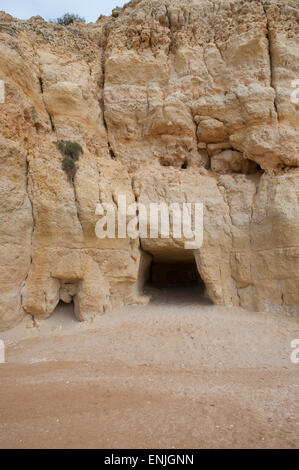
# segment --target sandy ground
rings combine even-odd
[[[192,289],[151,289],[152,301],[148,306],[132,306],[119,309],[98,319],[91,324],[80,324],[74,319],[71,306],[60,306],[51,318],[32,328],[28,319],[15,329],[0,334],[6,345],[6,364],[0,366],[0,448],[8,448],[218,448],[299,448],[299,407],[298,402],[299,366],[291,363],[291,341],[299,336],[299,323],[296,319],[275,315],[247,312],[238,308],[225,308],[212,305]]]

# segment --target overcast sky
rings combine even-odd
[[[80,16],[85,18],[87,22],[95,22],[101,14],[110,15],[113,8],[117,6],[122,6],[130,0],[0,0],[0,10],[3,10],[15,17],[22,19],[27,19],[33,16],[40,15],[46,20],[53,19],[61,16],[67,12],[78,14]]]

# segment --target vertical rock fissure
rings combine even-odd
[[[77,215],[77,218],[81,227],[82,233],[84,235],[83,227],[82,222],[80,217],[79,204],[78,200],[77,195],[76,187],[74,179],[71,180],[74,192],[74,198]]]
[[[27,280],[33,260],[33,240],[35,228],[35,219],[34,214],[33,203],[30,196],[28,178],[29,180],[29,171],[28,152],[26,153],[25,172],[26,172],[25,177],[25,188],[26,192],[30,205],[31,209],[32,223],[32,227],[30,237],[30,262],[27,273],[21,285],[20,292],[20,304],[23,308],[23,294],[22,292]]]
[[[206,151],[206,148],[200,148],[200,144],[203,144],[200,140],[198,136],[198,132],[199,122],[198,123],[195,119],[195,114],[194,116],[192,109],[191,111],[191,115],[195,130],[195,134],[196,150],[200,158],[200,156],[202,151],[206,152],[207,159],[205,167],[206,169],[210,169],[211,167],[211,158]]]
[[[43,80],[41,76],[39,78],[40,89],[43,102],[44,106],[44,107],[48,115],[51,127],[52,132],[56,132],[55,127],[52,116],[51,115],[47,107],[44,97],[44,91]]]
[[[134,177],[132,177],[131,182],[132,190],[135,200],[137,206],[136,206],[138,209],[138,199],[137,194],[135,190],[135,184]],[[142,247],[142,240],[140,234],[139,235],[139,246],[140,250],[144,251]],[[138,222],[139,224],[139,212],[137,209],[137,214]]]
[[[197,146],[197,150],[198,148],[198,146],[200,142],[199,143],[198,132],[198,124],[195,119],[195,117],[192,113],[192,119],[194,124],[195,130],[195,138]]]
[[[175,40],[173,30],[172,31],[171,18],[170,13],[167,5],[165,5],[166,11],[166,16],[168,20],[169,25],[170,37],[169,51],[167,52],[171,53],[174,49],[175,45]]]
[[[277,116],[277,120],[278,118],[277,97],[277,93],[276,88],[274,82],[274,67],[272,53],[272,45],[271,32],[270,30],[268,17],[266,8],[264,4],[262,4],[266,22],[266,37],[268,44],[269,67],[270,71],[270,85],[273,90],[274,90],[275,94],[274,103],[273,102],[274,106]]]
[[[263,174],[259,177],[258,181],[255,181],[255,191],[252,198],[251,207],[250,219],[249,226],[249,237],[250,249],[252,253],[254,249],[254,247],[252,232],[253,218],[256,199],[259,193],[261,183],[263,178]],[[252,261],[252,257],[250,257],[250,273],[251,283],[253,280],[253,275],[252,277],[253,270]]]
[[[256,199],[258,195],[259,191],[263,176],[263,174],[261,174],[258,180],[258,181],[255,182],[255,192],[253,195],[251,206],[250,222],[249,233],[250,245],[252,249],[253,244],[252,239],[252,226],[253,220],[254,210]]]
[[[49,119],[52,132],[56,132],[56,131],[53,119],[47,107],[44,97],[44,84],[43,82],[41,65],[39,59],[39,55],[33,43],[33,50],[38,63],[37,64],[39,72],[39,76],[38,78],[39,82],[40,90],[41,95],[45,110],[47,114]]]
[[[99,104],[100,104],[100,108],[102,109],[103,122],[107,137],[107,143],[108,149],[111,159],[116,159],[116,156],[111,145],[109,138],[109,131],[107,121],[105,115],[105,87],[106,73],[105,62],[106,50],[106,46],[108,39],[107,37],[106,39],[105,46],[102,47],[101,67],[102,69],[102,98]]]
[[[234,225],[232,215],[232,209],[229,201],[228,198],[225,186],[220,182],[218,176],[216,178],[217,182],[216,182],[219,192],[220,193],[224,203],[227,207],[227,212],[229,219],[230,223],[229,226],[231,242],[231,247],[232,253],[234,250],[234,244],[233,227]],[[241,303],[237,281],[233,278],[235,289],[235,291],[239,301],[239,305],[241,305]],[[220,277],[222,280],[221,269],[221,264],[219,264]]]
[[[134,177],[132,177],[131,182],[132,190],[135,200],[136,204],[138,209],[138,198],[135,186],[135,182]],[[142,239],[139,233],[139,249],[146,254],[152,257],[152,255],[151,253],[147,251],[143,248]],[[139,221],[139,212],[137,209],[137,213],[138,223]]]
[[[28,154],[27,152],[26,159],[26,184],[25,182],[26,191],[31,208],[32,220],[31,240],[31,256],[30,254],[31,263],[32,265],[32,252],[33,236],[35,228],[35,219],[34,214],[33,203],[30,196],[29,189],[29,181],[28,183],[29,175],[29,169]]]

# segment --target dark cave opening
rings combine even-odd
[[[158,287],[168,287],[189,286],[199,285],[201,280],[195,262],[161,262],[156,263],[154,262],[151,266],[150,281],[153,286]]]
[[[256,167],[256,170],[257,174],[259,172],[264,172],[264,171],[258,163]]]
[[[181,261],[157,261],[153,260],[150,269],[147,282],[145,286],[144,292],[151,295],[153,303],[164,303],[183,304],[188,305],[189,303],[204,304],[213,304],[207,295],[205,284],[199,274],[195,260]]]

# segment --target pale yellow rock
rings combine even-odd
[[[295,81],[299,79],[299,32],[296,0],[264,0],[258,1],[228,0],[134,0],[123,7],[115,9],[111,17],[101,17],[96,23],[87,25],[77,22],[67,27],[46,22],[38,16],[22,22],[0,11],[0,80],[5,81],[5,102],[0,104],[0,330],[13,326],[26,314],[47,319],[60,301],[74,302],[77,319],[86,320],[124,303],[144,303],[143,289],[152,260],[169,262],[195,260],[209,296],[214,302],[258,310],[298,315],[299,294],[298,261],[299,240],[298,175],[299,151],[299,106],[292,99]],[[179,203],[204,202],[204,239],[202,247],[194,252],[184,248],[185,239],[148,239],[98,239],[94,229],[99,219],[95,212],[97,204],[112,203],[116,210],[119,195],[126,195],[128,203],[141,202],[148,206],[152,202]],[[62,169],[61,156],[54,143],[60,139],[78,142],[84,149],[73,184]]]
[[[197,132],[198,139],[207,143],[214,142],[212,143],[223,142],[227,138],[227,134],[223,123],[215,119],[204,119],[199,121]]]
[[[31,240],[33,224],[32,215],[32,207],[27,193],[26,170],[26,152],[16,143],[3,137],[0,137],[0,258],[0,325],[3,328],[13,325],[21,319],[24,314],[21,295],[22,287],[30,269],[31,255]]]
[[[247,159],[239,152],[231,150],[226,150],[214,156],[211,159],[211,168],[214,172],[222,174],[234,172],[247,174],[256,172],[257,166],[254,162]]]

